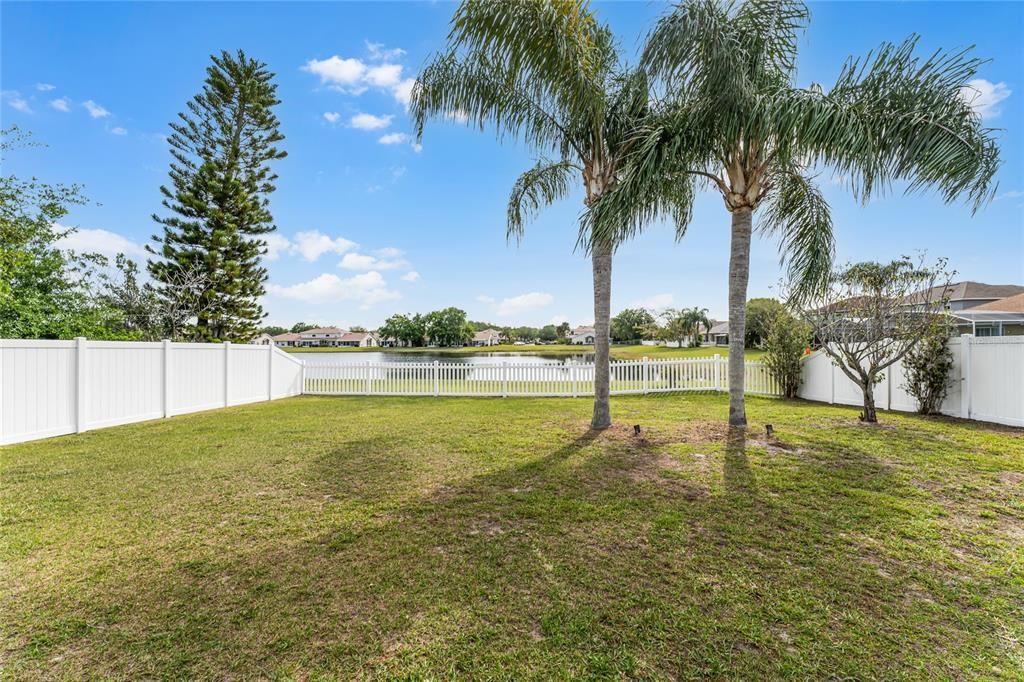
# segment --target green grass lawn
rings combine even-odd
[[[497,346],[483,347],[436,348],[403,348],[379,347],[363,348],[341,347],[303,348],[282,348],[282,350],[294,353],[342,352],[426,353],[452,356],[497,353],[512,353],[560,355],[574,355],[593,352],[593,346],[567,345],[531,345],[517,346],[510,344],[502,344]],[[611,352],[613,359],[622,360],[640,359],[644,357],[663,359],[670,359],[700,357],[709,357],[715,355],[728,356],[728,347],[681,348],[673,346],[612,345]],[[761,350],[746,350],[747,359],[757,359],[763,355]]]
[[[612,399],[617,426],[600,434],[587,431],[590,401],[565,399],[294,398],[0,448],[2,535],[0,597],[3,678],[451,678],[1022,679],[1024,669],[1024,431],[953,420],[883,413],[880,426],[859,425],[855,409],[769,399],[748,399],[752,425],[746,437],[727,438],[725,395],[692,394]],[[765,422],[775,424],[777,438],[765,441]]]

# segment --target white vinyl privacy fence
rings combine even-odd
[[[308,394],[331,395],[479,396],[502,397],[574,397],[594,394],[594,365],[571,363],[518,363],[514,361],[485,364],[449,363],[435,361],[431,363],[358,363],[306,365],[304,391]],[[726,359],[720,356],[692,359],[611,361],[610,366],[612,395],[639,394],[679,391],[718,391],[727,389]],[[746,389],[749,394],[779,395],[778,384],[762,363],[746,362]]]
[[[949,340],[954,362],[949,378],[949,391],[940,411],[945,415],[1024,427],[1024,336],[976,337],[965,335]],[[846,405],[862,405],[862,394],[858,386],[836,367],[823,352],[817,351],[804,360],[803,379],[798,396],[809,400]],[[886,371],[883,380],[873,388],[877,408],[901,411],[917,411],[917,402],[906,390],[906,378],[902,362],[897,362]]]
[[[234,405],[298,395],[302,392],[302,362],[273,346],[156,342],[119,342],[91,341],[82,338],[70,341],[26,340],[0,340],[0,445]]]

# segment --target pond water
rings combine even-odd
[[[520,364],[542,365],[593,362],[593,353],[570,354],[518,353],[513,352],[460,354],[434,353],[425,352],[327,352],[297,353],[293,356],[305,361],[308,366],[317,365],[359,364],[374,363],[431,363],[435,361],[448,364],[487,365],[499,364],[504,361]]]

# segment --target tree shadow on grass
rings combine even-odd
[[[372,517],[334,513],[333,502],[290,510],[269,506],[263,511],[267,524],[284,511],[301,515],[301,533],[273,536],[271,543],[198,544],[192,559],[165,566],[140,566],[120,592],[129,606],[121,622],[68,641],[68,652],[93,651],[91,672],[109,672],[134,659],[136,675],[222,677],[282,674],[356,676],[486,676],[500,670],[527,676],[778,676],[797,671],[807,676],[897,676],[914,668],[908,653],[957,634],[946,621],[926,618],[903,628],[887,626],[898,590],[879,571],[879,556],[865,556],[865,546],[846,538],[876,538],[896,526],[890,509],[873,496],[835,494],[840,488],[869,488],[897,499],[906,491],[869,452],[846,448],[847,467],[830,466],[828,449],[813,456],[764,446],[736,429],[712,456],[722,487],[697,497],[664,494],[668,481],[691,475],[685,468],[653,476],[630,476],[635,467],[665,455],[675,444],[640,447],[606,432],[584,431],[503,467],[457,476],[393,500],[397,489],[415,479],[411,436],[349,440],[305,469],[306,484],[328,490],[340,508],[385,499]],[[352,466],[357,458],[395,458],[385,469]],[[851,659],[848,651],[859,646],[864,656]],[[347,479],[331,476],[348,465]],[[461,452],[449,453],[457,466]]]

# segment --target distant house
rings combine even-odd
[[[911,306],[930,300],[934,301],[943,297],[947,298],[946,310],[952,319],[959,333],[983,337],[991,336],[1024,335],[1024,285],[994,285],[971,281],[965,281],[951,284],[944,288],[940,286],[907,296],[907,304]]]
[[[492,328],[488,328],[474,333],[472,338],[468,344],[472,346],[490,346],[500,344],[501,338],[501,332]]]
[[[729,343],[728,321],[722,321],[714,324],[711,329],[707,332],[706,337],[709,343],[716,346],[727,346]]]
[[[251,340],[251,344],[256,345],[274,345],[274,338],[268,334],[263,333]]]
[[[271,337],[274,344],[280,347],[293,347],[298,345],[299,337],[299,333],[284,333]]]
[[[950,313],[960,334],[970,334],[980,337],[1003,336],[1024,336],[1024,293],[1018,294],[969,308]]]
[[[946,310],[953,312],[970,309],[1024,293],[1024,286],[1018,285],[994,285],[970,281],[952,283],[945,288],[939,286],[913,294],[907,297],[907,303],[912,306],[917,302],[936,301],[944,296],[948,299]]]
[[[297,345],[303,347],[326,347],[338,346],[342,336],[347,333],[345,330],[335,327],[321,327],[299,332],[299,339]]]
[[[569,343],[575,345],[593,345],[595,341],[595,328],[592,326],[579,326],[571,331],[568,338]]]
[[[335,345],[345,347],[374,347],[379,345],[376,336],[371,332],[353,332],[349,331],[342,334]]]

